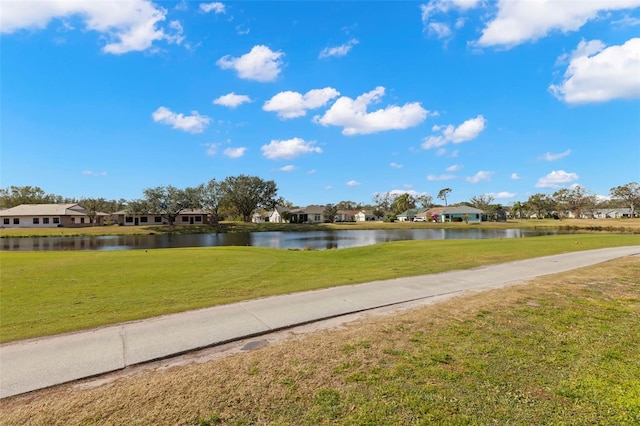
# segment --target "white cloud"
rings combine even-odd
[[[299,137],[295,137],[287,140],[273,140],[268,144],[261,147],[264,156],[269,159],[292,159],[304,154],[311,153],[322,153],[322,149],[315,146],[315,141],[305,141]]]
[[[356,186],[360,185],[360,182],[359,182],[355,180],[351,180],[346,183],[347,186]]]
[[[223,3],[219,2],[214,2],[210,3],[201,3],[199,6],[200,10],[206,13],[213,11],[216,14],[224,14],[225,12],[225,6]]]
[[[107,172],[106,171],[98,172],[89,170],[85,170],[81,172],[83,175],[92,176],[106,176],[107,174]]]
[[[446,174],[444,175],[438,175],[440,176],[432,175],[428,175],[427,178],[428,181],[441,181],[454,179],[457,177],[454,175]]]
[[[518,173],[512,173],[510,177],[511,177],[512,180],[517,180],[522,179],[519,175]]]
[[[314,89],[309,91],[303,95],[301,93],[290,91],[281,92],[275,95],[263,104],[263,110],[267,111],[276,112],[281,119],[287,119],[299,117],[306,115],[307,110],[321,107],[327,104],[327,102],[341,94],[335,89],[330,87],[326,87],[322,89]]]
[[[368,113],[366,108],[372,103],[378,102],[385,92],[385,88],[380,86],[372,91],[358,96],[355,100],[345,96],[339,98],[324,115],[314,117],[314,121],[324,126],[332,125],[343,127],[342,134],[346,135],[367,134],[390,130],[398,130],[416,126],[425,120],[429,112],[422,108],[418,102],[408,103],[403,106],[394,105]]]
[[[341,57],[346,55],[351,50],[353,46],[357,45],[360,42],[355,38],[340,46],[328,47],[324,48],[319,54],[319,58],[336,57]]]
[[[223,152],[227,157],[234,158],[238,158],[242,157],[245,153],[247,148],[245,147],[230,148],[226,148]]]
[[[113,1],[78,1],[51,0],[47,1],[3,1],[0,17],[0,26],[2,33],[11,33],[24,29],[35,30],[44,29],[53,19],[62,19],[80,16],[86,30],[95,31],[101,34],[106,42],[102,49],[105,53],[118,54],[149,49],[155,41],[164,40],[171,43],[180,43],[183,39],[181,26],[176,25],[176,21],[172,21],[169,26],[173,33],[167,33],[159,24],[166,19],[167,11],[147,0]]]
[[[249,96],[245,95],[238,95],[233,92],[221,96],[214,100],[213,99],[213,104],[224,106],[231,108],[235,108],[240,105],[244,103],[248,103],[252,101]]]
[[[216,143],[206,143],[202,145],[206,147],[206,151],[205,151],[207,156],[215,156],[217,153],[218,148],[220,144]]]
[[[238,58],[227,55],[219,59],[216,63],[221,69],[235,69],[240,78],[265,82],[273,81],[277,78],[281,71],[282,63],[281,57],[285,54],[279,51],[273,52],[269,47],[262,45],[256,45],[247,53]]]
[[[491,176],[495,173],[494,172],[486,171],[480,171],[473,176],[465,178],[466,181],[474,184],[476,183],[490,181]]]
[[[420,6],[421,16],[424,31],[441,39],[450,38],[453,34],[451,23],[433,19],[434,16],[440,16],[441,18],[451,10],[455,10],[463,12],[467,10],[475,7],[479,4],[479,0],[432,0]],[[457,18],[453,24],[456,29],[460,29],[464,26],[465,20],[461,18]]]
[[[427,195],[427,193],[420,193],[417,191],[410,189],[396,189],[389,191],[386,193],[393,197],[399,196],[404,194],[408,194],[414,197],[422,195]],[[403,185],[410,188],[412,186],[410,185]],[[375,193],[374,195],[377,194],[381,194],[379,193]]]
[[[554,171],[539,179],[535,186],[539,188],[559,188],[574,181],[578,179],[578,175],[575,173],[569,173],[562,170]]]
[[[490,193],[486,194],[496,199],[506,199],[515,197],[516,195],[515,193],[504,191],[496,193]]]
[[[404,165],[393,162],[391,162],[390,165],[393,168],[399,169],[404,167],[402,166]]]
[[[452,165],[447,168],[446,169],[447,172],[454,172],[462,169],[464,166],[457,164],[453,164],[455,165]]]
[[[589,42],[581,41],[571,56],[571,60],[561,83],[549,87],[550,92],[559,99],[570,104],[597,102],[603,102],[618,98],[627,99],[640,97],[640,38],[632,38],[623,44],[605,48],[604,44],[597,39]]]
[[[432,136],[425,138],[421,146],[425,149],[437,148],[445,145],[451,142],[455,144],[474,139],[483,131],[486,125],[486,120],[481,114],[476,117],[465,121],[459,126],[454,128],[454,125],[440,126],[433,126],[432,131],[441,131],[442,135]]]
[[[197,111],[192,111],[190,116],[186,116],[181,113],[175,113],[163,106],[162,106],[152,113],[152,117],[155,122],[171,125],[175,129],[182,130],[191,133],[202,133],[211,120],[209,117],[200,115]]]
[[[288,165],[284,166],[279,169],[280,171],[289,172],[293,171],[297,168],[293,165]]]
[[[572,150],[568,149],[567,150],[561,153],[553,154],[549,152],[546,153],[540,158],[546,161],[555,161],[562,158],[567,156],[570,155],[571,151]]]
[[[559,0],[516,1],[508,0],[501,0],[498,4],[498,10],[496,18],[488,23],[477,43],[481,46],[495,46],[512,47],[530,41],[539,39],[554,31],[565,33],[578,30],[588,21],[597,18],[603,12],[640,7],[640,0],[573,1]]]

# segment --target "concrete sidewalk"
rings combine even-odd
[[[381,281],[271,297],[164,316],[79,332],[9,343],[0,346],[0,398],[3,398],[117,370],[127,367],[237,340],[320,320],[402,303],[473,290],[496,288],[544,275],[562,272],[630,255],[640,255],[640,245],[578,252],[518,261],[466,270]]]

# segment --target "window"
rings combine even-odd
[[[182,216],[182,222],[188,222],[189,220],[190,219],[186,216]]]
[[[315,222],[319,222],[321,219],[321,215],[317,214],[314,215],[314,220]]]
[[[59,224],[59,222],[60,222],[58,217],[54,217],[56,218],[53,218],[53,223],[55,224]]]
[[[85,223],[85,218],[83,217],[80,218],[80,223],[83,224]]]
[[[3,220],[3,224],[5,225],[9,225],[10,223],[10,219],[8,218],[4,218]]]
[[[71,217],[71,223],[74,224],[75,224],[75,217]]]
[[[19,218],[13,218],[13,223],[14,225],[18,225],[20,222],[19,223]]]
[[[39,218],[33,218],[33,222],[34,226],[35,224],[39,224]]]
[[[156,223],[161,223],[162,221],[162,217],[160,216],[155,216],[154,221]]]
[[[133,217],[126,217],[125,220],[126,223],[133,223]]]
[[[148,217],[146,216],[141,216],[140,218],[140,222],[143,223],[147,223],[148,221]]]
[[[202,217],[200,216],[196,216],[195,218],[195,222],[202,222]]]
[[[49,218],[43,218],[43,224],[49,224],[50,221]]]

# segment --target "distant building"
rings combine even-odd
[[[87,210],[79,204],[25,204],[2,210],[0,210],[0,226],[7,228],[34,227],[34,228],[73,227],[80,227],[104,225],[106,219],[109,215],[105,213],[94,213]]]

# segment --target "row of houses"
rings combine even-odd
[[[156,225],[165,225],[170,224],[166,218],[158,214],[130,214],[123,210],[111,214],[90,212],[78,204],[25,204],[0,211],[0,227],[8,228],[17,227],[70,227],[99,226],[107,224],[117,224],[123,226]],[[427,209],[410,209],[397,216],[397,221],[402,222],[414,221],[419,222],[446,222],[463,221],[473,223],[482,222],[484,213],[482,210],[466,206],[456,206],[452,207],[438,207]],[[323,223],[327,221],[324,206],[312,205],[303,208],[291,209],[279,206],[270,211],[255,213],[252,218],[253,223]],[[356,222],[379,221],[383,217],[376,216],[372,210],[338,210],[333,222]],[[175,219],[174,225],[205,225],[210,223],[209,214],[201,209],[183,210]],[[582,218],[618,218],[631,217],[631,208],[619,208],[617,209],[596,209],[583,212]],[[506,220],[506,216],[496,218],[500,220]]]
[[[267,222],[276,223],[323,223],[327,221],[325,213],[326,206],[316,205],[311,205],[303,208],[291,209],[281,206],[277,206],[271,211],[266,211],[255,213],[252,218],[252,222],[257,223],[263,223]],[[372,210],[343,210],[338,210],[333,220],[335,222],[361,222],[382,220],[382,217],[376,216]]]
[[[124,210],[112,213],[90,212],[78,204],[24,204],[11,208],[0,210],[0,227],[8,228],[23,227],[21,228],[36,227],[40,228],[47,227],[75,227],[98,226],[109,224],[117,224],[123,226],[154,225],[165,225],[169,224],[167,219],[157,214],[143,214],[135,215],[129,214]],[[184,210],[176,218],[174,223],[184,225],[209,224],[209,215],[202,210]]]

